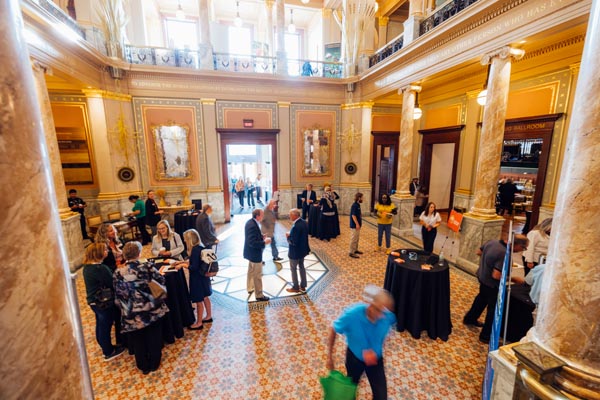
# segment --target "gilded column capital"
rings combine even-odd
[[[116,100],[128,102],[132,100],[132,96],[130,95],[102,90],[94,89],[83,89],[82,91],[87,98],[100,98]]]
[[[408,85],[399,89],[398,90],[398,94],[402,94],[406,91],[420,92],[422,89],[422,87],[417,85]]]
[[[289,108],[291,104],[291,102],[279,101],[278,100],[277,105],[278,107],[283,108]]]
[[[569,70],[570,68],[571,75],[576,76],[580,73],[579,72],[581,64],[580,62],[576,62],[578,63],[570,64],[569,66]]]
[[[515,48],[508,46],[504,46],[494,50],[487,53],[482,56],[481,61],[481,65],[486,65],[490,64],[493,58],[507,59],[509,57],[515,60],[519,60],[524,56],[525,52],[524,50]]]
[[[482,90],[483,89],[477,89],[475,90],[467,91],[466,93],[467,99],[472,99],[477,98],[479,94]]]
[[[216,104],[216,99],[210,98],[202,98],[204,99],[200,99],[200,101],[202,105],[213,106]]]
[[[380,27],[383,27],[388,25],[389,21],[389,17],[383,17],[383,16],[378,18],[378,23]]]
[[[323,8],[322,11],[322,17],[325,18],[331,18],[333,10],[328,8]]]
[[[268,11],[272,11],[273,7],[275,3],[275,1],[273,0],[265,0],[265,5]]]

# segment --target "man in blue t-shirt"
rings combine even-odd
[[[384,368],[383,351],[383,344],[391,326],[396,323],[396,317],[391,311],[395,305],[393,299],[387,290],[372,286],[365,288],[365,298],[368,303],[358,303],[348,307],[329,329],[328,342],[328,353],[326,367],[330,370],[334,370],[333,355],[333,350],[336,339],[337,333],[346,335],[347,343],[345,366],[349,377],[357,384],[365,371],[373,393],[373,400],[387,400],[387,385]]]

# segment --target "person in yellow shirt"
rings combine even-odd
[[[374,208],[378,217],[377,221],[378,227],[378,240],[377,251],[381,251],[383,233],[385,233],[386,247],[386,254],[390,254],[391,250],[391,229],[393,220],[393,216],[397,214],[397,210],[396,205],[392,204],[390,196],[384,193],[380,197],[379,201],[375,204]]]

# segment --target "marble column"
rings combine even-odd
[[[200,36],[199,41],[200,61],[199,59],[200,68],[205,69],[214,69],[213,60],[213,50],[210,32],[210,19],[209,0],[198,0],[199,14],[199,32]]]
[[[396,186],[396,192],[392,197],[392,201],[398,208],[398,218],[395,218],[393,229],[395,233],[405,236],[412,235],[413,231],[412,224],[415,199],[410,193],[409,189],[409,185],[411,178],[413,159],[414,125],[414,106],[416,93],[421,91],[421,86],[410,85],[399,90],[403,95],[402,114],[399,143],[398,164]]]
[[[600,330],[598,326],[600,319],[600,269],[597,264],[600,257],[600,231],[597,226],[600,222],[600,180],[600,160],[598,156],[600,148],[600,102],[596,99],[600,88],[600,66],[597,61],[597,55],[600,50],[600,26],[593,22],[600,20],[600,0],[595,0],[592,5],[575,96],[561,173],[559,194],[557,198],[552,233],[549,246],[549,262],[544,273],[544,278],[535,326],[530,334],[534,342],[569,365],[558,372],[557,383],[563,390],[584,398],[597,398],[600,391]]]
[[[268,48],[268,56],[273,56],[274,52],[273,46],[274,46],[273,23],[273,12],[274,0],[266,0],[265,5],[267,16],[267,31],[266,35]]]
[[[74,271],[82,264],[84,251],[83,240],[80,223],[81,214],[71,211],[68,205],[67,194],[54,122],[52,116],[51,106],[45,79],[45,74],[46,68],[41,65],[37,62],[33,62],[34,82],[42,118],[43,129],[48,150],[48,158],[52,175],[55,191],[55,199],[58,205],[57,209],[61,220],[63,238],[65,241],[69,266],[70,270]]]
[[[202,118],[205,146],[208,149],[215,149],[215,151],[210,151],[206,152],[206,164],[213,166],[206,174],[203,178],[208,184],[206,198],[203,200],[212,206],[213,210],[212,220],[217,223],[223,223],[225,220],[224,196],[223,181],[223,176],[220,151],[216,150],[220,148],[218,135],[216,130],[217,126],[216,107],[216,99],[203,98],[201,100],[203,120]]]
[[[420,29],[420,24],[423,19],[424,12],[423,7],[423,0],[410,0],[409,7],[409,16],[404,23],[403,46],[411,43],[419,37]]]
[[[505,46],[483,56],[481,61],[483,65],[491,64],[488,84],[487,101],[484,109],[482,126],[478,149],[478,156],[474,189],[473,207],[464,216],[461,228],[462,232],[457,263],[463,268],[472,272],[477,270],[479,259],[475,252],[482,244],[490,240],[500,238],[504,219],[496,215],[495,206],[495,199],[500,171],[501,155],[503,144],[506,111],[510,84],[511,60],[523,57],[525,51]]]
[[[276,54],[277,62],[277,74],[283,75],[287,75],[287,55],[285,47],[285,5],[284,0],[276,0],[276,23],[277,45],[277,50]]]
[[[27,49],[24,38],[20,5],[17,0],[0,1],[0,52],[5,56],[3,73],[0,79],[0,159],[3,164],[3,183],[0,187],[0,198],[9,199],[0,210],[0,236],[11,239],[0,250],[1,258],[12,261],[3,265],[4,279],[0,279],[0,329],[2,361],[0,365],[0,392],[5,399],[36,398],[92,398],[91,380],[88,371],[84,345],[74,288],[69,274],[55,191],[51,174],[43,124]]]
[[[380,48],[384,46],[387,42],[387,29],[389,21],[389,17],[379,17],[378,20],[378,48]]]

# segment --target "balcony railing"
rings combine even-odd
[[[451,1],[441,6],[438,10],[434,10],[433,14],[424,20],[420,24],[419,35],[423,35],[460,12],[478,0],[451,0]]]
[[[403,46],[403,33],[401,35],[388,44],[386,46],[379,50],[369,58],[369,68],[375,65],[400,50]]]
[[[40,7],[48,12],[53,16],[59,20],[73,30],[77,34],[85,40],[86,36],[85,30],[80,26],[75,21],[53,2],[48,0],[34,0]]]
[[[224,53],[212,53],[212,64],[205,61],[209,50],[189,50],[148,47],[138,47],[126,45],[125,50],[126,61],[133,64],[175,67],[197,69],[208,69],[241,73],[278,74],[277,58],[266,56],[243,55]],[[295,59],[288,59],[286,73],[290,76],[311,76],[331,78],[343,78],[343,64],[338,62],[331,62]]]

